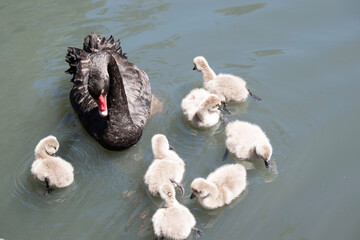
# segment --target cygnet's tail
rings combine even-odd
[[[256,146],[256,151],[257,155],[261,157],[264,161],[266,168],[270,167],[269,166],[270,159],[272,155],[272,149],[271,145],[262,144],[264,145],[260,145]]]
[[[122,52],[122,49],[120,45],[120,40],[114,41],[114,39],[112,35],[109,36],[111,37],[104,37],[100,35],[94,34],[96,33],[91,33],[91,34],[85,37],[84,40],[83,47],[84,51],[88,52],[89,53],[95,53],[104,50],[111,50],[115,51],[123,57],[126,58],[126,54]]]
[[[246,88],[248,91],[250,95],[254,100],[255,101],[261,101],[262,99],[251,92],[250,89]]]

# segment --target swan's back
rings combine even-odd
[[[224,187],[226,188],[233,189],[240,185],[246,186],[246,181],[244,181],[246,178],[246,171],[244,167],[240,164],[228,164],[220,167],[213,172],[208,175],[207,180],[215,184],[220,187]]]
[[[175,195],[175,189],[171,184],[165,183],[160,188],[159,192],[161,197],[165,202],[163,208],[158,209],[152,218],[153,225],[155,233],[158,237],[164,237],[172,239],[184,239],[188,237],[196,223],[196,221],[194,217],[187,207],[183,206],[176,200]]]
[[[235,198],[239,196],[246,187],[246,177],[247,175],[245,167],[240,164],[228,164],[222,166],[213,172],[208,175],[207,180],[217,185],[221,196],[225,203],[228,204]]]
[[[189,210],[184,206],[178,204],[178,206],[174,207],[158,209],[156,213],[153,215],[152,219],[154,230],[156,235],[160,237],[161,236],[171,239],[186,239],[190,235],[192,228],[196,225],[196,221],[194,217]]]
[[[33,163],[31,168],[31,172],[38,180],[43,181],[47,180],[50,186],[54,186],[60,188],[68,186],[74,181],[74,170],[71,164],[59,157],[50,157],[43,159],[36,159]]]
[[[185,116],[190,120],[192,120],[194,116],[199,109],[202,103],[210,96],[209,92],[202,88],[198,88],[191,90],[191,91],[182,101],[181,106]]]
[[[220,73],[212,80],[204,84],[205,89],[214,94],[218,95],[222,100],[227,102],[230,101],[241,101],[239,102],[245,101],[248,96],[249,93],[246,87],[246,82],[241,78],[231,74],[224,74]]]
[[[235,153],[239,157],[244,155],[246,158],[249,151],[253,151],[256,146],[260,145],[264,145],[271,146],[268,138],[262,129],[257,125],[248,122],[236,120],[236,121],[229,123],[226,128],[226,134],[227,138],[226,141],[226,145],[230,152]]]
[[[182,180],[185,169],[185,163],[178,155],[175,151],[169,149],[169,143],[165,135],[161,134],[157,134],[152,137],[152,143],[153,153],[155,158],[151,164],[148,168],[144,176],[144,181],[148,188],[151,194],[155,195],[159,192],[159,188],[165,183],[169,182],[169,179],[172,178],[179,183]]]
[[[253,124],[248,122],[236,120],[228,124],[226,128],[226,134],[228,138],[232,138],[234,142],[238,142],[238,144],[242,143],[244,144],[249,143],[247,144],[253,145],[258,141],[264,138],[265,138],[265,134],[258,125]]]

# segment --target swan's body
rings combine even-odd
[[[115,42],[112,36],[106,38],[95,34],[91,34],[84,39],[84,50],[73,48],[68,48],[68,53],[66,59],[70,66],[66,72],[73,75],[72,81],[74,85],[70,93],[70,100],[73,107],[86,131],[100,143],[104,147],[111,150],[118,150],[130,147],[136,143],[142,135],[142,131],[150,115],[151,101],[152,100],[151,89],[147,74],[135,65],[127,61],[126,55],[122,51],[119,40]]]
[[[243,192],[246,187],[246,171],[244,167],[240,164],[229,164],[218,168],[214,172],[210,173],[206,179],[202,178],[195,178],[191,184],[191,189],[192,193],[191,198],[198,197],[200,203],[204,208],[209,209],[214,209],[222,206],[229,203],[237,197]]]
[[[218,96],[211,94],[206,90],[201,88],[197,88],[192,90],[182,101],[181,106],[184,114],[188,120],[194,125],[198,127],[210,127],[216,125],[220,119],[221,113],[219,109],[221,102]]]
[[[164,206],[156,211],[152,218],[153,225],[156,236],[160,238],[164,238],[177,240],[186,239],[190,234],[193,229],[200,233],[201,231],[195,228],[196,221],[189,209],[182,205],[176,200],[174,187],[170,184],[165,184],[161,186],[159,194],[164,201]]]
[[[59,157],[55,157],[54,154],[59,150],[59,144],[57,140],[54,136],[48,136],[39,142],[35,149],[35,160],[32,164],[31,169],[31,173],[39,180],[47,183],[47,188],[52,187],[62,188],[70,185],[74,180],[73,168],[71,164]]]
[[[257,155],[263,159],[267,168],[272,154],[272,147],[268,138],[261,128],[257,125],[242,121],[236,120],[236,121],[229,123],[226,128],[226,135],[227,137],[226,142],[226,146],[230,153],[232,153],[239,160],[252,159]]]
[[[199,56],[193,59],[194,65],[194,70],[200,71],[202,73],[204,84],[204,88],[211,93],[216,94],[220,98],[222,102],[227,103],[225,102],[235,101],[242,102],[246,100],[249,94],[257,101],[261,99],[250,92],[250,91],[246,86],[246,82],[242,78],[229,74],[221,74],[216,75],[214,71],[210,67],[206,59],[201,56]]]
[[[175,182],[180,183],[183,177],[185,170],[185,164],[183,160],[178,156],[176,152],[170,149],[171,148],[166,137],[161,134],[157,134],[152,137],[152,147],[154,156],[154,160],[148,168],[144,176],[144,181],[152,195],[157,195],[161,186],[165,183],[168,183],[171,178],[176,186]]]

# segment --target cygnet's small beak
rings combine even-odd
[[[197,70],[195,63],[193,69],[193,70]]]
[[[226,113],[226,114],[231,115],[231,113],[226,106],[222,106],[224,107],[219,107],[219,110]]]
[[[174,150],[174,147],[170,145],[169,146],[169,150]]]
[[[267,168],[269,168],[270,163],[268,161],[264,160],[265,166]]]
[[[196,197],[196,196],[193,192],[190,197],[190,199],[192,199]]]

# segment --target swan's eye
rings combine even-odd
[[[101,90],[101,92],[96,92],[98,93],[94,94],[95,99],[99,99],[101,96],[105,96],[103,95],[104,91],[105,90]]]
[[[98,99],[101,95],[106,96],[107,92],[107,85],[105,82],[105,80],[101,79],[99,75],[100,74],[94,74],[98,72],[95,72],[91,78],[89,78],[88,90],[93,99]],[[97,81],[93,79],[97,79],[100,78],[98,81]]]

